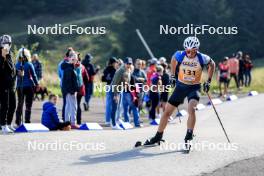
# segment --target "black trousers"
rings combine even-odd
[[[240,73],[239,72],[238,78],[238,82],[239,86],[244,86],[244,72]]]
[[[84,96],[77,94],[77,123],[79,126],[82,122],[81,115],[82,117],[81,103],[82,97]]]
[[[66,95],[62,93],[63,99],[62,113],[62,120],[65,121],[65,114],[66,100]]]
[[[0,125],[2,126],[7,125],[11,125],[13,118],[14,113],[16,108],[16,100],[15,91],[11,89],[7,90],[0,90]]]
[[[156,109],[159,104],[160,100],[160,94],[157,92],[151,92],[150,90],[149,95],[149,97],[151,101],[151,107],[149,113],[149,118],[153,120],[155,120],[156,116]]]
[[[25,103],[26,108],[25,111],[25,123],[30,123],[31,115],[31,110],[33,102],[34,94],[34,88],[32,87],[26,87],[22,88],[18,88],[17,90],[18,102],[16,113],[16,123],[17,125],[21,125],[22,119],[23,111],[24,101]]]
[[[239,88],[238,76],[235,74],[231,73],[230,76],[230,80],[228,82],[228,88],[230,83],[230,82],[232,78],[234,78],[236,85],[237,88]]]
[[[68,121],[66,122],[60,122],[58,123],[56,128],[52,129],[49,130],[53,131],[58,130],[64,130],[62,129],[72,124]]]

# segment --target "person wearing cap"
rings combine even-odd
[[[105,82],[108,87],[111,83],[115,74],[116,70],[118,67],[118,61],[115,57],[111,57],[108,62],[108,66],[104,69],[102,78],[102,82]],[[111,92],[107,90],[106,93],[106,105],[105,120],[105,124],[106,126],[110,126],[111,116],[111,106],[112,108],[111,101]]]
[[[0,90],[0,123],[3,134],[11,133],[15,130],[11,124],[12,124],[13,116],[15,111],[16,105],[15,87],[16,73],[15,66],[12,60],[11,52],[10,52],[12,41],[10,36],[8,35],[4,35],[0,37]]]
[[[220,62],[218,67],[219,69],[218,75],[219,83],[219,87],[220,95],[218,96],[224,96],[222,97],[226,98],[228,90],[227,91],[228,87],[228,81],[230,77],[230,69],[228,63],[228,57],[225,57],[222,62]],[[222,93],[222,84],[224,84],[224,93]]]
[[[86,54],[84,59],[83,59],[82,63],[85,67],[87,71],[90,78],[88,82],[85,85],[86,92],[85,97],[84,109],[87,111],[89,110],[89,103],[91,98],[93,94],[94,81],[94,77],[96,74],[98,70],[96,71],[95,67],[94,66],[91,62],[91,61],[93,58],[93,56],[89,53],[87,54]]]
[[[74,65],[76,65],[78,61],[78,57],[76,53],[73,51],[72,50],[69,54],[69,62],[66,62],[62,63],[61,68],[63,71],[62,88],[63,96],[66,97],[66,103],[65,108],[64,121],[70,121],[71,123],[71,128],[74,129],[78,128],[80,127],[76,124],[77,106],[77,92],[79,92],[78,80],[77,79],[77,74],[74,68]]]
[[[133,62],[132,59],[133,58],[127,57],[124,59],[124,63],[116,72],[110,86],[111,88],[111,93],[110,95],[112,108],[111,109],[111,123],[112,129],[117,130],[118,130],[122,129],[116,121],[117,121],[117,116],[119,116],[117,112],[118,108],[121,104],[121,98],[120,98],[119,97],[122,90],[118,89],[118,86],[120,86],[124,89],[125,85],[130,83],[132,71],[131,72]],[[119,102],[119,98],[120,100]]]
[[[34,90],[39,88],[39,84],[33,64],[31,62],[31,54],[29,50],[25,48],[21,48],[18,52],[17,59],[16,68],[18,76],[17,79],[17,91],[18,101],[16,113],[16,123],[18,126],[22,124],[21,123],[23,119],[21,119],[23,113],[23,109],[24,103],[24,101],[26,106],[25,113],[25,123],[31,123],[31,111],[33,103],[34,95]]]
[[[38,80],[41,81],[42,79],[42,64],[40,60],[39,61],[39,57],[38,54],[33,54],[32,59],[32,63],[34,67]]]

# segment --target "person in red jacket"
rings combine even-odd
[[[219,87],[220,95],[218,96],[221,96],[226,97],[228,90],[227,91],[228,87],[228,83],[230,75],[230,71],[228,63],[228,57],[225,57],[223,61],[219,63],[219,70],[218,74],[219,82]],[[224,86],[224,93],[222,93],[222,83]]]
[[[157,60],[158,59],[154,58],[150,60],[150,64],[147,70],[147,85],[150,86],[151,84],[151,79],[154,73],[156,73],[156,68]]]
[[[239,88],[238,76],[239,74],[239,60],[234,56],[233,56],[229,58],[228,61],[229,68],[230,74],[230,79],[228,81],[228,88],[230,83],[230,82],[232,79],[233,77],[237,88],[238,90]]]

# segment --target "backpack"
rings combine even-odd
[[[178,63],[177,64],[175,72],[175,77],[178,78],[179,68],[183,60],[186,55],[186,52],[184,51],[180,51],[182,52],[176,52],[175,55],[174,55],[177,60]],[[197,52],[197,56],[200,64],[202,68],[203,69],[205,65],[203,60],[202,55],[200,52]]]

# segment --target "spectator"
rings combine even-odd
[[[12,60],[12,57],[10,51],[11,46],[12,42],[11,37],[8,35],[4,35],[0,37],[0,90],[0,123],[3,134],[11,133],[15,130],[13,126],[11,125],[16,106],[15,85],[16,75],[15,66]]]
[[[146,61],[144,60],[140,60],[142,61],[142,65],[141,69],[146,73]]]
[[[252,77],[251,79],[251,73],[253,66],[252,61],[249,55],[245,55],[245,85],[246,87],[250,87]]]
[[[32,63],[34,67],[38,80],[41,81],[42,79],[42,64],[39,60],[39,58],[37,54],[34,54],[32,58]]]
[[[134,73],[135,69],[134,71],[133,66],[131,66],[132,68],[130,74],[128,71],[127,74],[128,74],[127,77],[131,76],[130,77],[130,83],[127,79],[127,81],[125,81],[125,88],[123,92],[122,93],[122,103],[124,111],[124,116],[125,122],[131,123],[130,122],[129,114],[129,110],[131,110],[133,114],[134,122],[135,127],[142,127],[142,126],[139,121],[139,117],[138,100],[138,95],[139,91],[137,91],[136,85],[136,81],[143,81],[144,83],[145,78],[134,77],[133,78],[131,73]],[[140,69],[141,65],[140,60],[138,60],[137,63],[140,63],[140,64],[136,67]],[[129,63],[131,62],[129,61],[125,60],[127,61],[124,62]],[[131,59],[131,61],[132,61],[131,57],[129,60]],[[126,77],[125,74],[124,76]]]
[[[86,53],[84,60],[83,59],[82,63],[85,67],[87,71],[90,78],[88,82],[89,83],[86,83],[85,87],[86,91],[85,98],[85,103],[83,104],[84,106],[85,111],[89,111],[89,103],[91,98],[93,94],[94,78],[94,77],[96,74],[97,73],[95,69],[93,63],[92,65],[91,61],[93,58],[93,57],[89,52],[87,55]]]
[[[111,57],[108,62],[108,66],[104,69],[102,78],[102,82],[106,82],[106,85],[109,86],[110,86],[114,76],[117,68],[118,68],[118,61],[115,57]],[[110,126],[111,114],[111,107],[112,109],[111,100],[111,93],[108,89],[108,91],[106,91],[106,105],[105,120],[105,124],[106,126]]]
[[[75,129],[80,127],[76,124],[77,104],[77,92],[79,92],[79,90],[77,78],[77,74],[75,70],[74,69],[74,65],[77,64],[78,60],[78,57],[76,53],[72,51],[69,55],[69,62],[65,62],[61,64],[61,68],[63,71],[62,88],[63,96],[66,97],[65,114],[65,120],[63,121],[70,121],[71,123],[71,128]]]
[[[117,69],[119,69],[124,63],[122,59],[118,59],[118,64]]]
[[[58,96],[54,94],[50,94],[52,95],[49,95],[49,101],[43,104],[43,110],[41,122],[42,124],[51,130],[60,130],[69,131],[71,128],[71,124],[69,121],[65,122],[60,121],[57,111],[56,104],[57,104]]]
[[[167,70],[168,66],[169,65],[165,62],[164,61],[161,65],[163,68],[163,73],[161,77],[162,82],[163,90],[160,95],[161,106],[163,110],[163,112],[164,112],[166,104],[168,100],[169,89],[168,88],[170,85],[170,77]]]
[[[151,85],[151,78],[156,71],[156,66],[157,62],[158,62],[156,58],[154,58],[150,60],[149,63],[150,64],[148,69],[147,70],[147,85]]]
[[[135,82],[141,84],[145,84],[147,80],[146,75],[144,71],[143,69],[142,71],[142,60],[138,59],[135,64],[135,68],[132,75],[134,76],[135,80]]]
[[[112,108],[111,113],[112,129],[116,130],[120,130],[121,129],[119,125],[119,124],[116,123],[116,118],[117,106],[121,106],[120,105],[119,99],[120,93],[117,87],[120,86],[125,87],[123,86],[127,83],[130,83],[131,79],[131,68],[133,63],[132,58],[126,57],[128,58],[125,58],[124,64],[117,70],[112,81],[111,86],[111,100]]]
[[[234,78],[237,89],[239,89],[238,75],[239,73],[239,60],[235,57],[231,57],[233,58],[229,58],[228,61],[230,76],[230,80],[229,78],[227,86],[229,87],[230,82],[232,78]]]
[[[223,61],[219,63],[219,71],[218,75],[219,79],[219,87],[220,95],[218,96],[223,96],[225,99],[227,95],[228,83],[228,82],[230,75],[230,69],[228,63],[228,57],[225,57]],[[222,84],[224,84],[224,93],[222,93]]]
[[[31,110],[33,102],[34,96],[34,89],[37,88],[37,90],[39,85],[38,80],[35,71],[34,67],[31,62],[31,54],[29,50],[25,48],[21,48],[18,52],[16,67],[17,72],[18,76],[17,83],[17,89],[18,103],[16,113],[16,123],[19,127],[23,119],[21,120],[22,114],[23,116],[23,110],[24,100],[25,102],[26,107],[25,114],[25,123],[30,123],[31,117]]]
[[[159,60],[159,64],[161,65],[166,64],[166,58],[164,57],[160,57]]]
[[[157,72],[153,74],[153,76],[151,78],[151,88],[149,92],[149,96],[151,103],[151,107],[149,113],[149,119],[151,120],[150,124],[155,125],[157,125],[155,121],[156,117],[156,108],[158,107],[160,100],[159,86],[162,85],[162,81],[161,77],[163,73],[163,67],[161,66],[157,66]]]
[[[156,58],[154,58],[148,61],[149,62],[149,66],[146,70],[147,80],[147,85],[150,86],[151,84],[151,79],[154,73],[156,73],[156,66],[158,62]],[[147,109],[149,109],[151,105],[151,101],[149,95],[151,94],[146,94],[144,98],[145,100]]]
[[[64,118],[66,102],[66,98],[63,93],[62,88],[63,72],[62,68],[61,70],[61,65],[64,63],[68,63],[69,61],[69,55],[72,51],[73,53],[73,48],[70,47],[70,49],[69,47],[62,61],[60,63],[59,61],[58,68],[58,74],[60,81],[60,85],[63,98],[62,114],[62,118],[63,120],[66,118]]]
[[[77,123],[79,126],[82,122],[82,118],[81,103],[82,97],[85,96],[86,92],[85,91],[85,84],[87,84],[89,80],[89,77],[87,71],[83,65],[81,64],[81,60],[79,52],[78,55],[78,61],[76,65],[75,66],[75,70],[77,74],[77,79],[79,92],[77,94]]]
[[[238,83],[239,87],[240,87],[244,86],[244,82],[245,66],[245,61],[243,59],[243,55],[242,51],[239,51],[236,56],[236,57],[239,61],[239,68],[238,79]]]
[[[143,90],[143,86],[146,85],[147,78],[145,73],[143,69],[142,70],[143,61],[139,59],[138,59],[135,64],[135,68],[132,75],[135,80],[135,86],[139,88],[139,92],[137,93],[138,99],[137,99],[139,111],[140,112],[142,108],[143,104],[143,99],[145,95],[144,91]]]

